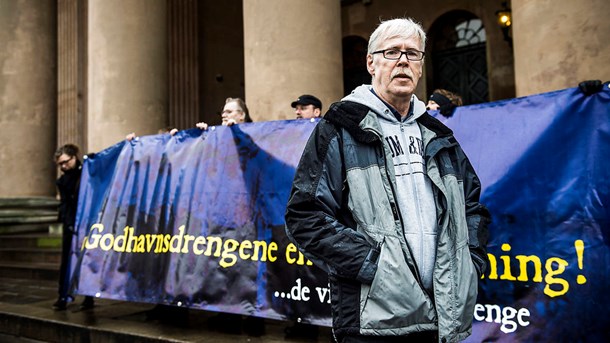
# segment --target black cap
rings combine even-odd
[[[296,108],[296,105],[312,105],[316,108],[322,109],[322,104],[320,100],[316,97],[312,95],[304,94],[306,95],[302,95],[290,104],[292,108]]]
[[[439,93],[434,93],[430,96],[429,100],[433,101],[440,106],[446,105],[452,102],[451,101],[451,100],[445,96]]]
[[[450,99],[443,95],[439,93],[434,93],[430,96],[430,100],[434,101],[435,103],[439,105],[439,111],[443,116],[447,117],[451,117],[453,114],[454,109],[457,107]]]

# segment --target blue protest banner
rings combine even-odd
[[[137,141],[121,142],[84,161],[77,221],[78,233],[73,256],[72,270],[73,288],[78,293],[122,300],[168,304],[215,311],[239,313],[277,319],[297,319],[320,325],[330,325],[330,293],[325,274],[309,263],[285,237],[283,218],[295,168],[315,122],[294,120],[245,124],[202,131],[195,129],[179,132],[176,136],[160,135],[142,137]],[[496,341],[604,341],[608,338],[610,296],[605,291],[609,285],[610,265],[609,235],[610,231],[610,90],[606,84],[601,92],[586,97],[576,88],[519,98],[458,108],[451,118],[434,115],[452,129],[478,173],[483,187],[481,202],[487,205],[493,217],[488,248],[490,267],[480,282],[479,300],[475,308],[473,333],[467,342]]]

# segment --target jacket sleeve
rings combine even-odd
[[[485,272],[488,264],[487,250],[486,249],[488,238],[488,226],[491,221],[491,217],[487,208],[479,202],[481,187],[480,181],[475,171],[465,153],[459,147],[458,152],[460,156],[461,164],[461,168],[464,172],[463,179],[466,217],[467,221],[469,237],[469,249],[479,277]]]
[[[64,223],[64,221],[66,217],[67,197],[64,190],[65,188],[64,182],[64,178],[63,176],[56,180],[56,186],[60,197],[59,199],[58,210],[58,214],[57,221],[60,223]]]
[[[347,192],[345,178],[345,170],[342,157],[341,138],[334,126],[323,118],[316,127],[309,139],[297,168],[286,213],[286,232],[289,238],[312,262],[332,275],[344,278],[355,279],[365,283],[371,283],[376,272],[379,250],[366,240],[365,236],[347,225],[352,221],[347,206]]]

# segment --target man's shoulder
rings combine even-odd
[[[352,122],[357,123],[363,120],[370,110],[369,107],[362,104],[351,101],[342,101],[332,103],[324,118],[330,121],[339,125]]]
[[[338,128],[344,129],[357,140],[365,143],[369,143],[377,139],[375,134],[363,130],[360,125],[362,121],[366,118],[370,111],[369,107],[365,105],[351,101],[341,101],[332,104],[324,117],[324,119]]]

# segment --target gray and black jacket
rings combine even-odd
[[[400,336],[420,331],[439,330],[439,342],[456,342],[470,335],[478,281],[487,266],[486,247],[489,212],[479,201],[480,183],[470,163],[449,128],[426,113],[416,119],[422,134],[426,172],[433,185],[438,226],[435,264],[433,268],[433,295],[424,288],[413,256],[405,239],[403,222],[410,218],[402,218],[397,202],[395,178],[391,152],[383,140],[383,134],[376,113],[365,105],[349,101],[342,101],[332,105],[311,135],[297,169],[286,213],[287,235],[311,261],[328,272],[331,285],[333,329],[337,339],[347,335]]]

